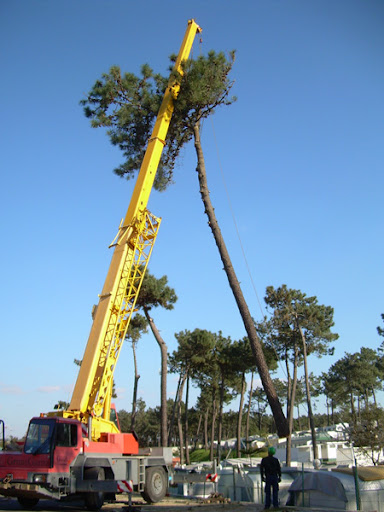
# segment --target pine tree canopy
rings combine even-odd
[[[97,80],[85,99],[81,100],[85,115],[91,120],[91,127],[105,127],[111,143],[122,150],[125,160],[114,172],[118,175],[129,179],[133,178],[140,167],[169,79],[155,72],[146,64],[141,67],[141,75],[137,76],[132,73],[122,73],[119,66],[112,66],[109,73],[105,73]],[[154,184],[155,190],[164,191],[173,180],[175,163],[183,146],[193,137],[193,125],[212,114],[218,106],[230,104],[237,99],[229,96],[233,83],[228,77],[234,63],[235,51],[231,52],[228,58],[221,52],[210,51],[207,56],[200,56],[195,60],[189,60],[184,63],[184,75],[171,72],[171,83],[180,83],[180,92],[174,103],[174,110]],[[175,60],[175,56],[170,56],[171,63]]]

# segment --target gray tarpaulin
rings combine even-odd
[[[323,473],[312,472],[297,476],[289,488],[289,492],[297,492],[315,490],[337,498],[345,502],[348,501],[342,484],[339,479],[329,474]]]

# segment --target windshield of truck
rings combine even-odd
[[[47,419],[40,419],[31,421],[28,430],[24,448],[24,453],[39,454],[46,454],[50,453],[51,444],[52,437],[54,430],[54,421]]]

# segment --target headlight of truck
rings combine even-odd
[[[39,484],[48,482],[47,481],[47,475],[45,474],[35,474],[33,477],[33,482]]]

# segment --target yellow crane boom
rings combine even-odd
[[[140,289],[160,224],[160,219],[151,214],[146,208],[164,145],[174,106],[174,100],[178,94],[180,86],[174,80],[171,75],[143,160],[126,215],[119,229],[110,265],[94,316],[93,322],[70,404],[64,416],[73,417],[85,422],[92,416],[92,439],[97,440],[102,432],[114,432],[118,429],[109,421],[111,393],[114,371]],[[189,21],[174,68],[178,73],[183,74],[182,62],[188,59],[195,36],[201,29],[193,19]]]

